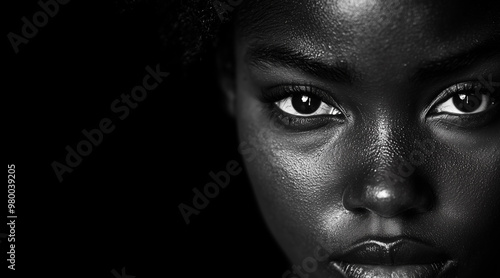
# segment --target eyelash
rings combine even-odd
[[[333,101],[326,93],[309,84],[293,84],[289,85],[282,85],[274,86],[270,88],[265,90],[261,95],[261,101],[268,103],[273,103],[281,100],[291,96],[294,94],[302,94],[309,95],[317,97],[329,104],[334,105],[333,103],[328,103]]]
[[[474,81],[470,81],[468,82],[461,82],[448,87],[442,91],[431,106],[428,116],[431,118],[437,118],[452,125],[460,127],[479,127],[488,123],[497,115],[498,109],[493,109],[498,106],[498,91],[494,90],[491,91],[484,87],[480,82]],[[475,113],[467,113],[461,114],[449,113],[437,111],[437,107],[447,102],[454,97],[460,94],[468,95],[469,93],[473,93],[475,97],[477,92],[481,95],[487,95],[492,97],[492,100],[490,99],[489,107],[483,111]]]
[[[331,122],[342,123],[345,121],[347,114],[336,102],[331,96],[324,91],[309,84],[292,84],[290,85],[279,85],[263,90],[260,96],[261,101],[267,105],[267,110],[271,118],[281,124],[287,129],[299,131],[306,131],[324,126]],[[490,121],[497,113],[491,111],[493,107],[498,106],[498,101],[494,102],[484,111],[478,113],[466,114],[459,114],[441,113],[435,111],[437,106],[444,103],[453,97],[461,93],[465,94],[480,88],[487,89],[480,83],[475,81],[458,83],[448,87],[442,91],[433,103],[426,117],[438,117],[449,122],[453,125],[465,127],[475,126],[479,126]],[[303,117],[289,114],[277,107],[276,103],[294,95],[294,94],[305,95],[314,97],[342,112],[338,115],[319,115]],[[498,99],[498,91],[489,91],[486,93],[494,96],[494,99]],[[481,93],[485,93],[482,89]]]
[[[333,122],[343,123],[345,119],[344,114],[339,105],[324,91],[309,84],[294,84],[290,85],[280,85],[264,90],[260,96],[262,102],[266,104],[268,113],[272,120],[276,120],[287,129],[295,131],[304,131],[319,128]],[[276,102],[283,100],[296,94],[315,97],[338,110],[342,111],[342,114],[338,115],[319,115],[303,117],[289,114],[277,107]]]
[[[436,106],[445,102],[451,98],[459,94],[465,94],[471,92],[477,93],[484,92],[484,86],[478,82],[461,82],[463,83],[458,83],[446,88],[440,94],[436,99],[435,104],[432,105],[434,111]],[[487,91],[486,94],[495,96],[497,94],[493,91]]]

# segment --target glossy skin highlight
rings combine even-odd
[[[460,277],[474,277],[495,267],[486,262],[498,252],[500,197],[500,125],[498,104],[476,118],[433,114],[433,109],[445,99],[439,99],[441,92],[452,85],[464,82],[478,82],[478,76],[500,82],[500,54],[498,46],[500,16],[490,12],[496,8],[492,0],[483,3],[439,1],[392,1],[364,0],[360,1],[272,1],[243,4],[247,6],[238,16],[234,44],[234,79],[222,81],[238,126],[239,137],[252,155],[252,159],[245,159],[245,165],[263,215],[271,231],[293,264],[301,265],[304,259],[315,254],[320,245],[333,254],[340,254],[361,239],[411,237],[442,250],[456,266],[451,274]],[[270,111],[273,103],[261,95],[287,85],[312,87],[323,95],[325,100],[343,112],[340,116],[326,116],[314,122],[285,119]],[[295,64],[299,60],[282,62],[272,54],[281,51],[286,54],[290,51],[315,63],[332,67],[336,69],[314,74]],[[408,162],[417,151],[423,154],[422,160],[409,166],[414,168],[396,182],[387,179],[387,173],[401,173],[402,159]],[[326,262],[319,262],[317,269],[311,273],[303,272],[311,277],[343,277]],[[462,61],[445,68],[437,67],[454,59]]]

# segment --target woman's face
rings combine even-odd
[[[236,21],[234,87],[225,88],[234,98],[232,104],[238,126],[241,152],[262,213],[273,234],[294,265],[288,270],[284,269],[283,277],[345,277],[395,277],[435,277],[440,273],[451,276],[468,277],[493,266],[492,254],[498,253],[498,225],[500,206],[500,105],[499,9],[489,1],[389,1],[375,0],[303,1],[244,1]]]

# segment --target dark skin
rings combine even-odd
[[[291,261],[298,266],[321,246],[331,254],[341,253],[359,239],[372,237],[383,238],[412,237],[443,251],[456,266],[449,274],[453,277],[477,277],[478,273],[490,273],[496,267],[487,261],[498,252],[498,224],[500,207],[500,127],[497,84],[500,80],[499,25],[500,17],[493,1],[476,2],[422,1],[344,1],[312,1],[268,1],[264,3],[244,3],[236,21],[233,58],[222,62],[232,65],[234,76],[225,69],[220,70],[221,84],[229,100],[229,109],[237,120],[240,141],[246,146],[245,165],[261,210],[271,231]],[[343,277],[324,260],[313,273],[302,272],[312,277]],[[459,109],[459,93],[479,101],[474,107]],[[478,81],[480,77],[487,81],[490,74],[497,91],[489,90]],[[412,159],[418,150],[423,156]]]

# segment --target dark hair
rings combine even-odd
[[[174,60],[185,72],[195,64],[206,61],[220,42],[221,34],[226,32],[232,26],[232,19],[229,13],[221,14],[221,8],[217,9],[217,5],[228,5],[226,2],[217,0],[196,1],[192,0],[115,0],[115,4],[120,13],[125,15],[130,14],[149,14],[154,17],[156,23],[159,40],[163,51],[168,54],[168,58]]]

